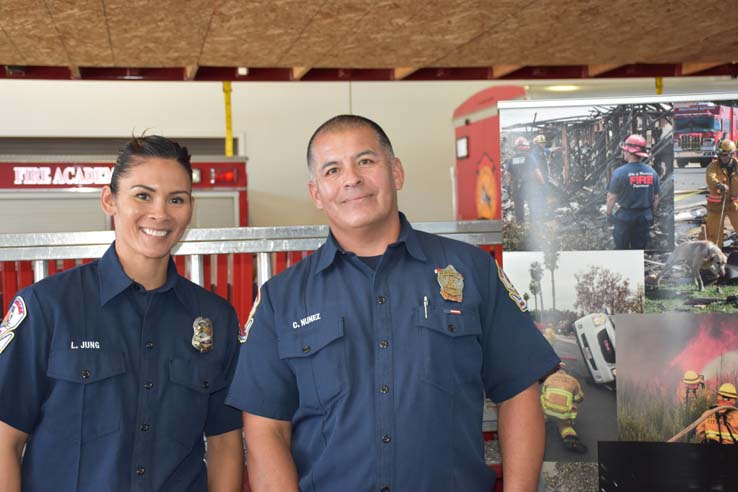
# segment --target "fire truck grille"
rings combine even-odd
[[[686,135],[680,136],[680,144],[682,149],[687,150],[700,150],[701,146],[701,138],[698,136]]]

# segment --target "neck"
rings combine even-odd
[[[398,213],[389,225],[384,224],[379,228],[373,228],[344,230],[339,228],[331,227],[331,232],[338,243],[345,251],[349,251],[359,256],[365,257],[382,255],[386,250],[388,245],[394,243],[399,237],[401,226]]]
[[[131,259],[121,255],[116,246],[116,251],[122,267],[127,276],[144,287],[148,291],[156,289],[164,285],[166,281],[169,261],[169,257],[161,258]]]

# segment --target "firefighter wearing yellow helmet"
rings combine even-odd
[[[542,386],[541,402],[544,414],[549,418],[555,421],[560,435],[567,450],[578,453],[587,453],[587,448],[579,439],[572,423],[577,418],[577,404],[582,402],[584,397],[580,384],[573,376],[569,375],[566,369],[566,365],[562,362],[556,372],[547,377]]]
[[[732,140],[724,139],[719,144],[716,158],[706,168],[706,180],[708,187],[706,229],[706,238],[722,248],[723,240],[724,220],[727,215],[734,229],[738,231],[738,161],[735,156],[736,150],[736,145]]]
[[[685,405],[691,399],[696,399],[698,391],[704,390],[705,384],[703,375],[698,375],[694,370],[687,370],[684,375],[682,382],[685,388],[684,395],[684,399]]]
[[[738,444],[738,412],[735,408],[737,398],[736,387],[731,383],[723,383],[718,390],[716,405],[712,405],[711,409],[718,407],[730,407],[713,413],[697,426],[697,436],[699,440],[705,443],[733,444]]]

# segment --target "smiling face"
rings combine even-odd
[[[129,269],[139,270],[153,260],[158,264],[166,265],[171,250],[180,239],[192,217],[193,203],[191,195],[191,182],[186,170],[176,160],[151,157],[136,160],[119,179],[116,194],[112,192],[109,186],[104,187],[101,198],[103,211],[114,219],[116,238],[116,251],[126,273],[130,274]]]
[[[359,126],[336,130],[329,130],[315,137],[311,150],[312,160],[311,164],[312,178],[309,184],[309,192],[314,205],[326,213],[332,230],[336,236],[356,237],[366,232],[380,232],[392,227],[396,229],[399,223],[397,193],[404,181],[404,172],[400,160],[389,155],[380,145],[372,128]]]

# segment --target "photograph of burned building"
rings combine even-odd
[[[612,220],[608,220],[607,209],[608,186],[614,171],[624,164],[622,147],[630,135],[636,134],[645,138],[644,159],[657,173],[660,195],[648,234],[645,250],[670,251],[673,247],[673,112],[673,105],[666,103],[654,103],[536,109],[504,109],[500,111],[503,170],[503,242],[505,251],[562,250],[596,250],[615,249]],[[614,215],[619,215],[615,204]]]
[[[735,142],[738,137],[738,100],[681,102],[674,104],[674,133],[673,146],[676,167],[674,173],[675,250],[670,254],[664,253],[651,255],[646,261],[646,312],[678,311],[738,313],[738,237],[735,230],[738,220],[738,162],[735,157]]]

